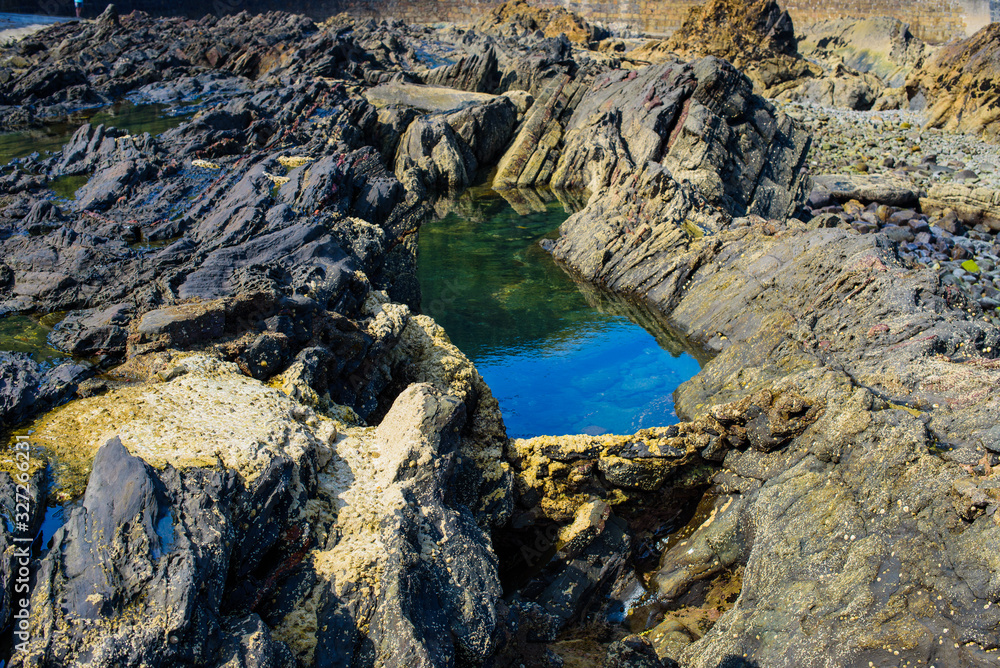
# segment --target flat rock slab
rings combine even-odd
[[[168,336],[175,345],[182,345],[191,341],[217,338],[222,335],[225,319],[224,305],[220,299],[207,302],[195,302],[172,306],[148,312],[142,316],[137,327],[137,332],[143,341],[153,340],[162,336]]]
[[[1000,191],[990,188],[949,183],[934,185],[929,189],[927,197],[920,199],[921,211],[926,213],[951,208],[963,222],[974,225],[981,222],[995,232],[1000,231]]]
[[[384,107],[392,105],[404,105],[426,112],[436,112],[457,110],[470,105],[486,103],[496,98],[495,95],[462,91],[450,88],[399,83],[382,84],[364,92],[365,98],[376,107]]]
[[[907,207],[917,205],[921,192],[913,183],[896,177],[884,175],[857,175],[824,174],[813,176],[814,188],[827,191],[832,198],[840,200],[856,199],[865,202],[878,202],[892,206]]]

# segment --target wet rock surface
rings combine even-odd
[[[48,546],[35,545],[30,644],[11,665],[375,666],[388,664],[682,666],[996,665],[1000,594],[996,413],[1000,388],[995,179],[990,147],[919,126],[914,112],[850,112],[762,99],[828,78],[808,99],[867,108],[923,53],[899,25],[836,25],[822,47],[843,69],[806,63],[777,4],[753,2],[723,36],[730,5],[710,2],[702,42],[718,52],[684,60],[663,44],[628,52],[570,13],[510,2],[476,28],[406,26],[334,17],[320,24],[284,13],[187,21],[108,13],[95,22],[55,25],[1,52],[6,128],[27,126],[112,100],[198,102],[193,117],[158,136],[84,124],[61,151],[19,159],[0,170],[0,309],[5,313],[66,313],[51,334],[53,345],[93,361],[44,369],[24,355],[0,355],[2,423],[27,427],[33,448],[31,531],[38,532],[45,497],[76,502]],[[495,167],[494,188],[539,185],[589,189],[548,250],[584,279],[646,303],[711,360],[675,396],[680,424],[624,435],[507,438],[498,404],[471,363],[418,308],[414,235],[437,195],[471,185]],[[3,561],[0,624],[13,618],[10,560]],[[50,187],[65,176],[87,179],[73,199],[58,198]],[[18,492],[2,469],[0,503],[8,516]],[[9,556],[14,534],[5,521],[0,546]],[[863,49],[880,55],[866,70]]]

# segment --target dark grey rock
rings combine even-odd
[[[122,354],[125,350],[128,334],[128,328],[134,309],[130,304],[117,304],[104,309],[94,309],[72,312],[56,325],[49,337],[50,344],[75,356],[87,357],[101,354]]]

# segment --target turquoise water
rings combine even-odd
[[[426,223],[420,230],[418,270],[422,293],[422,310],[443,326],[454,343],[471,358],[500,403],[509,435],[632,433],[638,429],[677,422],[671,393],[700,370],[700,365],[649,311],[576,282],[537,244],[542,237],[554,237],[560,223],[569,215],[557,200],[520,215],[498,194],[483,189],[471,192],[451,206],[452,211],[439,220]],[[632,320],[641,320],[649,331]]]

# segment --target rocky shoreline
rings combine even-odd
[[[861,72],[852,45],[875,30],[839,25],[823,66],[800,55],[791,23],[772,2],[736,7],[715,0],[685,26],[705,33],[682,60],[658,42],[633,50],[575,16],[509,2],[473,29],[362,22],[340,15],[320,24],[284,12],[189,21],[105,12],[96,22],[55,25],[0,52],[4,128],[27,127],[118,99],[199,103],[193,118],[155,137],[87,124],[54,156],[33,155],[0,168],[0,314],[67,312],[50,339],[78,360],[45,370],[22,354],[0,353],[1,420],[31,442],[32,467],[25,473],[11,460],[0,472],[0,506],[13,518],[23,472],[34,509],[23,525],[0,526],[0,624],[12,631],[23,608],[31,618],[9,665],[428,666],[1000,666],[1000,431],[1000,346],[995,145],[919,126],[917,112],[884,109],[920,97],[921,67],[942,68],[961,50],[930,57],[894,24],[886,32],[883,65]],[[682,423],[625,435],[507,438],[498,404],[472,364],[419,309],[415,233],[439,196],[461,190],[492,169],[494,188],[539,187],[589,191],[589,197],[546,246],[572,273],[644,304],[711,359],[675,396]],[[74,502],[50,545],[33,548],[30,606],[13,593],[18,545],[37,536],[47,498]],[[53,179],[87,176],[72,202],[54,197]],[[813,106],[829,98],[883,109],[863,112]],[[720,27],[739,11],[740,39]]]

